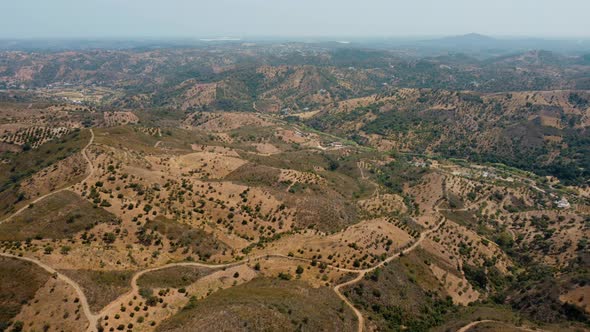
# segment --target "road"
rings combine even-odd
[[[194,262],[184,262],[172,263],[139,271],[135,273],[131,280],[131,290],[116,299],[107,305],[96,315],[91,312],[87,299],[81,287],[74,281],[47,265],[35,259],[26,257],[21,257],[5,253],[0,253],[0,256],[8,257],[23,260],[36,264],[51,274],[53,274],[74,288],[78,296],[85,315],[89,323],[87,332],[97,332],[96,328],[99,318],[103,316],[106,312],[114,306],[119,305],[120,300],[131,294],[138,293],[139,289],[137,282],[140,277],[148,273],[168,268],[180,266],[190,266],[208,268],[225,268],[243,265],[255,261],[264,259],[275,258],[311,263],[313,260],[305,258],[275,254],[262,255],[235,262],[220,264],[210,264]],[[444,224],[445,218],[440,223],[426,231],[422,232],[417,240],[409,247],[389,257],[378,264],[366,269],[351,269],[338,267],[328,264],[327,267],[333,269],[343,272],[359,274],[353,279],[334,286],[333,290],[342,301],[346,303],[357,317],[358,324],[357,331],[362,332],[364,328],[364,324],[365,320],[363,315],[346,296],[342,294],[341,289],[354,284],[362,280],[366,274],[371,272],[400,257],[402,254],[406,255],[414,250],[426,239],[428,235],[438,230]],[[496,321],[490,320],[481,320],[472,322],[458,330],[458,332],[466,332],[478,324]],[[525,328],[519,328],[525,331],[532,331]]]
[[[209,268],[225,268],[237,266],[264,259],[275,258],[311,263],[314,260],[301,257],[290,256],[279,254],[267,254],[249,258],[241,261],[219,264],[209,264],[194,262],[184,262],[172,263],[139,271],[135,273],[131,280],[131,290],[105,306],[94,320],[101,316],[114,306],[119,305],[120,300],[133,293],[138,293],[139,289],[137,281],[140,277],[147,273],[178,266],[189,266]],[[333,289],[339,298],[344,301],[357,316],[358,323],[357,332],[362,332],[364,327],[364,317],[360,311],[340,292],[340,289],[358,282],[368,273],[373,271],[392,261],[400,257],[402,253],[405,254],[409,253],[418,247],[425,238],[431,233],[439,229],[444,224],[444,219],[438,225],[428,230],[421,233],[419,238],[409,247],[389,257],[373,267],[365,269],[353,269],[343,268],[328,264],[326,264],[327,268],[334,269],[341,272],[354,273],[359,274],[352,280],[336,285]],[[97,324],[89,326],[88,332],[96,331],[92,328]]]
[[[57,276],[58,279],[63,281],[70,285],[76,292],[78,294],[79,302],[82,307],[84,314],[89,322],[89,326],[88,330],[94,331],[96,330],[97,320],[98,317],[92,314],[89,306],[88,301],[82,289],[78,284],[68,277],[57,271],[51,267],[35,259],[27,257],[22,257],[6,253],[0,253],[0,256],[17,259],[33,263],[44,269],[44,270],[53,275]]]
[[[493,320],[480,320],[469,323],[458,330],[456,331],[458,332],[467,332],[472,328],[480,324],[487,323],[504,323],[504,322]],[[540,329],[536,328],[534,329],[530,329],[526,327],[521,327],[515,326],[513,327],[522,331],[533,332],[547,332],[547,331]]]
[[[358,282],[363,279],[366,273],[364,272],[360,272],[357,277],[349,281],[336,285],[333,289],[339,298],[346,303],[355,314],[357,316],[357,320],[358,324],[357,329],[358,332],[362,332],[364,327],[364,317],[360,311],[352,303],[349,299],[340,292],[340,289],[343,287],[349,286]]]
[[[478,320],[480,321],[475,321],[468,324],[459,329],[457,332],[466,332],[477,325],[483,323],[496,322],[493,320]]]
[[[279,254],[264,254],[266,255],[261,255],[234,262],[219,264],[210,264],[194,262],[184,262],[172,263],[139,271],[134,274],[131,280],[131,290],[128,292],[120,296],[115,300],[110,303],[103,308],[98,316],[100,316],[114,306],[119,304],[120,300],[133,293],[138,293],[139,289],[137,282],[139,278],[147,273],[173,267],[184,266],[208,268],[214,269],[219,268],[226,268],[238,266],[265,259],[276,258],[309,263],[314,261],[306,258],[290,256]],[[363,273],[364,270],[350,269],[337,267],[332,265],[326,264],[328,268],[331,268],[342,272],[359,273]]]
[[[80,301],[89,323],[87,331],[92,332],[96,331],[97,322],[104,312],[108,311],[113,305],[117,305],[119,300],[129,294],[138,292],[137,280],[144,274],[155,271],[177,266],[190,266],[210,268],[224,268],[246,264],[252,261],[271,258],[276,258],[299,261],[307,263],[311,263],[313,260],[300,257],[289,256],[278,254],[270,254],[253,257],[246,260],[216,265],[194,262],[185,262],[173,263],[140,271],[135,274],[131,281],[131,288],[130,292],[124,294],[104,307],[99,314],[95,315],[90,311],[87,299],[81,287],[71,279],[41,262],[31,258],[14,256],[14,255],[0,253],[2,256],[20,259],[34,263],[51,273],[55,273],[58,277],[73,287],[79,295]],[[406,254],[412,251],[419,246],[422,241],[431,233],[439,229],[444,222],[444,220],[435,227],[421,233],[419,238],[409,247],[389,257],[373,267],[365,269],[351,269],[338,267],[328,264],[327,267],[341,272],[354,273],[358,273],[357,277],[349,281],[336,285],[333,289],[339,298],[344,301],[357,316],[358,323],[357,332],[362,332],[364,327],[364,318],[361,312],[341,293],[340,289],[359,282],[365,275],[400,257],[401,253]],[[94,167],[90,159],[87,154],[87,148],[94,142],[94,133],[90,128],[91,138],[88,144],[82,149],[82,153],[88,164],[89,173],[81,182],[87,181],[94,174]],[[55,193],[70,189],[74,185],[54,191],[38,198],[31,203],[31,205]],[[29,206],[21,209],[1,222],[4,222],[19,214]]]
[[[210,268],[224,268],[241,265],[256,260],[272,258],[278,258],[311,263],[312,259],[276,254],[270,254],[258,256],[241,261],[215,265],[193,262],[185,262],[173,263],[140,271],[133,276],[131,282],[131,290],[110,303],[102,309],[100,313],[96,315],[92,314],[86,297],[81,287],[74,281],[41,262],[32,258],[13,256],[15,255],[0,253],[2,256],[15,258],[31,262],[41,267],[50,273],[55,274],[60,279],[72,286],[78,293],[83,310],[89,322],[87,332],[95,332],[99,317],[110,308],[114,305],[117,305],[119,300],[129,294],[138,292],[137,280],[144,274],[155,271],[177,266],[190,266]],[[352,285],[360,281],[367,274],[398,258],[403,254],[409,253],[418,247],[427,236],[441,227],[444,223],[444,219],[439,224],[432,228],[421,233],[419,238],[409,247],[389,257],[373,267],[365,269],[350,269],[337,267],[326,263],[328,268],[335,269],[342,272],[353,273],[359,274],[353,279],[343,283],[335,285],[333,289],[339,298],[344,301],[357,316],[358,323],[357,332],[362,332],[364,327],[364,318],[361,312],[339,291],[344,287]],[[87,153],[88,147],[93,144],[95,136],[92,129],[89,129],[91,134],[90,142],[81,150],[83,156],[87,162],[89,171],[88,174],[81,182],[86,182],[94,173],[95,169]],[[45,198],[59,192],[71,189],[74,185],[68,187],[56,190],[50,193],[44,195],[36,199],[28,204],[33,204],[40,201]],[[29,207],[27,205],[0,222],[6,222]],[[472,326],[466,326],[462,331],[466,331]],[[479,322],[473,322],[473,326]]]
[[[364,318],[362,314],[339,290],[344,287],[349,286],[358,282],[368,273],[373,271],[394,260],[398,258],[403,254],[408,254],[419,246],[428,235],[437,230],[444,224],[445,220],[444,218],[439,224],[432,228],[428,230],[421,233],[419,238],[409,247],[389,257],[378,264],[370,268],[362,270],[350,271],[360,273],[356,278],[351,280],[335,286],[334,290],[339,297],[351,308],[356,315],[358,320],[358,324],[357,331],[362,332],[364,328]]]
[[[78,284],[68,277],[58,272],[49,266],[35,259],[26,257],[21,257],[5,253],[0,253],[0,256],[15,258],[33,263],[39,266],[48,272],[57,276],[57,278],[67,283],[74,288],[78,295],[84,313],[89,323],[89,328],[87,329],[94,331],[97,323],[97,316],[93,315],[88,304],[88,301],[82,289]],[[8,221],[28,208],[30,204],[34,204],[50,196],[63,191],[72,189],[71,188],[77,184],[73,184],[73,185],[53,191],[39,197],[6,218],[0,222],[3,223]],[[81,151],[81,152],[87,163],[89,171],[86,177],[81,182],[87,181],[94,173],[94,167],[87,153],[88,147],[93,144],[95,136],[93,131],[90,127],[89,129],[91,137],[87,144]]]
[[[1,221],[0,220],[0,224],[6,222],[10,220],[21,213],[25,210],[28,209],[31,204],[35,204],[44,199],[50,196],[63,191],[69,190],[77,184],[73,184],[73,185],[63,188],[56,190],[41,196],[30,202],[26,205]],[[91,137],[88,143],[81,151],[81,152],[87,163],[89,171],[88,174],[81,182],[85,182],[92,176],[94,172],[94,168],[92,163],[90,159],[87,154],[87,148],[93,143],[94,139],[94,134],[92,129],[90,129]]]
[[[98,315],[99,317],[101,316],[114,306],[119,305],[120,300],[131,294],[139,292],[139,287],[137,284],[138,279],[145,274],[151,272],[173,267],[182,266],[200,267],[213,269],[218,268],[224,268],[241,265],[248,262],[240,261],[238,262],[229,263],[223,264],[216,264],[218,265],[193,262],[186,262],[172,263],[157,267],[150,268],[136,272],[133,276],[131,280],[131,290],[128,292],[119,296],[118,298],[108,304],[102,309]],[[89,328],[88,332],[94,331]]]

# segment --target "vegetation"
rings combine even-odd
[[[0,163],[0,214],[7,214],[15,209],[15,206],[21,202],[26,198],[20,188],[22,181],[42,169],[48,167],[65,158],[79,152],[88,142],[90,135],[88,131],[82,130],[76,130],[62,137],[39,146],[37,149],[26,149],[22,153],[4,152],[0,152],[0,158],[6,162]]]
[[[82,231],[89,230],[99,223],[118,223],[117,217],[101,208],[95,207],[91,204],[76,194],[69,191],[62,191],[41,200],[7,222],[0,224],[0,240],[5,241],[22,241],[33,238],[40,239],[58,239],[69,238]]]
[[[211,269],[187,266],[176,266],[155,271],[142,275],[137,282],[138,286],[142,288],[183,288],[193,283],[203,277],[216,271],[215,269]]]
[[[428,169],[413,166],[401,156],[399,158],[385,165],[379,170],[378,181],[394,193],[402,194],[404,184],[414,185],[425,175],[428,173]]]
[[[0,216],[25,208],[11,220],[0,219],[0,251],[41,261],[81,285],[94,313],[111,303],[99,320],[100,331],[163,330],[356,330],[356,316],[331,288],[359,275],[345,269],[367,269],[392,259],[340,290],[365,318],[366,328],[387,331],[455,331],[471,322],[488,318],[499,322],[474,328],[509,330],[515,326],[561,330],[588,325],[588,186],[590,159],[587,113],[590,105],[588,56],[563,56],[542,50],[498,56],[498,50],[472,54],[419,55],[379,50],[333,47],[330,42],[276,44],[272,42],[258,44],[210,43],[206,46],[21,52],[0,52],[0,90]],[[0,295],[1,327],[25,330],[80,330],[85,321],[79,298],[62,295],[65,288],[46,287],[38,300],[30,301],[47,276],[27,265],[6,260]],[[226,266],[212,269],[173,263],[194,261]],[[132,275],[154,268],[137,279],[138,290],[120,297],[131,289]],[[90,132],[96,136],[84,155],[78,153],[88,142]],[[23,275],[31,276],[30,286],[19,283]],[[94,172],[81,183],[88,173],[87,157]],[[35,203],[29,203],[48,192],[49,196]],[[207,275],[205,286],[194,284]]]
[[[51,276],[42,269],[32,263],[12,258],[0,257],[0,263],[2,267],[0,270],[0,331],[4,331],[10,324],[12,320],[20,311],[22,306],[26,304],[33,299],[38,289],[41,288]],[[26,281],[25,283],[22,276],[26,276]]]
[[[213,253],[221,251],[225,249],[225,244],[219,241],[201,229],[197,229],[160,216],[152,220],[148,221],[138,232],[137,236],[142,244],[148,246],[153,245],[158,245],[161,241],[156,234],[159,233],[167,237],[173,244],[174,248],[188,248],[194,253],[198,255],[201,260],[207,260]]]
[[[346,290],[347,296],[360,308],[368,314],[369,319],[383,330],[400,331],[407,329],[414,331],[425,331],[444,322],[446,315],[457,310],[449,297],[436,291],[438,282],[424,261],[431,258],[423,250],[403,257],[382,269],[377,270],[357,284]]]
[[[355,330],[356,324],[354,316],[350,309],[344,305],[330,288],[324,287],[315,290],[302,281],[290,281],[271,279],[256,279],[245,284],[219,291],[203,300],[191,299],[190,303],[180,312],[164,322],[158,327],[157,331],[178,331],[183,329],[204,326],[212,329],[227,330],[239,329],[245,326],[254,330],[265,329],[289,331],[326,329],[330,330],[349,331]]]
[[[77,269],[79,270],[65,270],[61,271],[81,285],[88,300],[89,306],[93,312],[99,312],[104,306],[130,290],[130,284],[134,271],[101,271]]]

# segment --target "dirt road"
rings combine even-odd
[[[130,291],[122,295],[107,305],[96,315],[91,312],[87,299],[81,287],[75,282],[66,276],[58,272],[49,266],[33,258],[15,256],[10,254],[0,253],[1,256],[16,258],[34,263],[41,267],[50,273],[55,275],[60,279],[72,286],[79,295],[81,305],[86,316],[89,322],[87,332],[95,332],[99,318],[113,306],[118,305],[120,300],[132,293],[136,293],[140,290],[136,282],[140,277],[147,273],[178,266],[191,266],[209,268],[225,268],[237,266],[253,262],[264,259],[275,258],[311,263],[312,259],[276,254],[272,254],[262,255],[235,262],[220,264],[209,264],[194,262],[183,262],[173,263],[157,267],[150,268],[137,272],[132,278]],[[442,226],[444,220],[436,226],[422,233],[418,239],[409,247],[389,257],[373,267],[366,269],[351,269],[338,267],[328,264],[327,267],[333,269],[343,272],[359,274],[353,279],[338,285],[333,288],[338,297],[346,303],[355,314],[358,320],[358,331],[362,332],[364,325],[364,318],[362,314],[340,291],[340,289],[358,282],[368,273],[399,257],[402,253],[406,254],[417,248],[427,235],[435,231]]]
[[[139,292],[139,287],[137,284],[138,279],[142,276],[147,273],[165,269],[168,268],[182,266],[201,267],[214,269],[217,268],[225,268],[245,264],[248,262],[242,261],[230,263],[223,264],[219,264],[215,265],[195,262],[186,262],[172,263],[165,265],[157,267],[150,268],[143,270],[139,271],[132,276],[131,283],[131,290],[128,292],[119,296],[118,298],[108,304],[102,309],[98,315],[100,317],[111,308],[119,304],[120,300],[131,294]]]
[[[87,331],[92,332],[96,331],[97,321],[102,314],[110,309],[113,305],[117,305],[120,299],[132,293],[138,293],[137,280],[144,274],[155,271],[177,266],[192,266],[210,268],[224,268],[236,266],[263,259],[273,258],[277,258],[312,263],[311,259],[299,257],[287,256],[279,254],[270,254],[258,256],[235,262],[213,265],[194,262],[185,262],[173,263],[140,271],[135,274],[131,281],[131,290],[110,303],[106,306],[96,315],[92,314],[89,307],[87,299],[81,287],[71,279],[64,275],[59,273],[52,268],[37,260],[31,258],[14,256],[14,255],[0,253],[0,255],[7,257],[12,257],[32,262],[46,270],[72,286],[79,295],[81,304],[89,323]],[[389,257],[373,267],[365,269],[352,269],[342,268],[327,264],[328,268],[335,269],[342,272],[355,273],[359,273],[354,279],[337,285],[333,289],[338,297],[344,301],[356,315],[358,320],[358,332],[362,332],[364,327],[364,318],[362,314],[341,292],[341,288],[357,283],[367,274],[400,257],[402,253],[406,254],[416,249],[429,234],[439,229],[444,223],[444,219],[439,224],[432,228],[421,233],[419,238],[409,247]],[[87,153],[87,148],[94,142],[94,132],[90,129],[91,137],[90,141],[81,151],[88,164],[89,171],[88,174],[81,182],[87,181],[94,173],[94,167]],[[54,191],[38,198],[29,204],[33,204],[51,195],[72,188],[72,186]],[[25,206],[1,222],[9,220],[23,211],[29,206]]]
[[[30,202],[25,206],[15,212],[4,219],[4,220],[0,221],[0,224],[6,222],[10,220],[21,213],[25,210],[28,209],[31,204],[34,204],[50,196],[63,191],[70,190],[75,184],[70,186],[56,190],[41,196]],[[88,143],[81,151],[83,156],[87,162],[89,171],[88,174],[81,182],[85,182],[92,176],[94,172],[94,168],[90,159],[87,154],[87,148],[93,143],[94,139],[94,134],[92,129],[90,129],[91,137]]]
[[[479,320],[470,323],[460,328],[457,332],[467,332],[472,328],[480,324],[487,323],[502,323],[504,322],[493,320]],[[522,327],[514,326],[512,327],[522,331],[533,332],[547,332],[546,330],[538,329],[539,328],[532,329],[526,328],[528,327]]]
[[[478,320],[480,321],[475,321],[468,324],[459,329],[457,332],[466,332],[477,325],[483,323],[494,322],[496,321],[490,320]]]
[[[68,277],[60,273],[51,267],[35,259],[27,257],[22,257],[10,254],[4,253],[0,253],[0,256],[18,259],[21,260],[33,263],[44,269],[44,270],[70,285],[75,290],[78,295],[79,301],[85,315],[89,323],[88,331],[95,331],[97,322],[97,316],[93,315],[90,310],[87,299],[82,289],[78,284]]]
[[[172,263],[139,271],[135,273],[131,280],[131,290],[105,306],[97,316],[99,317],[105,313],[114,306],[119,305],[120,300],[134,293],[138,293],[139,289],[137,281],[140,277],[147,273],[178,266],[188,266],[210,268],[225,268],[237,266],[253,262],[264,259],[275,258],[311,263],[313,260],[305,258],[278,254],[269,254],[248,258],[242,261],[220,264],[209,264],[194,262],[186,262]],[[358,274],[355,278],[349,281],[336,285],[333,289],[339,298],[344,301],[355,314],[359,323],[357,328],[359,332],[363,332],[364,322],[364,317],[360,311],[340,292],[341,288],[351,285],[361,280],[368,273],[399,257],[402,253],[406,254],[417,248],[420,244],[428,235],[441,227],[444,222],[444,220],[436,226],[426,231],[422,232],[419,238],[409,247],[389,257],[373,267],[366,269],[351,269],[338,267],[328,264],[327,267],[338,271]],[[89,332],[94,331],[89,329]]]
[[[336,293],[351,309],[356,314],[358,321],[358,332],[362,332],[364,328],[364,318],[362,314],[339,290],[344,287],[349,286],[358,282],[368,273],[373,271],[394,260],[398,258],[403,254],[408,254],[419,246],[428,235],[437,230],[444,224],[445,220],[444,218],[439,224],[432,228],[428,230],[421,233],[419,238],[409,247],[389,257],[378,264],[370,268],[362,270],[353,270],[350,272],[355,272],[360,274],[356,278],[338,285],[333,288]]]

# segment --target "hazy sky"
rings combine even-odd
[[[493,35],[590,37],[590,0],[207,0],[0,0],[0,38],[82,37],[209,37],[232,36],[403,36],[452,35],[474,32]]]

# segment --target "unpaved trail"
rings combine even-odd
[[[213,269],[234,267],[270,258],[276,258],[309,263],[314,261],[306,258],[290,256],[279,254],[266,254],[263,255],[247,258],[243,260],[234,262],[219,264],[210,264],[194,262],[184,262],[172,263],[139,271],[134,274],[131,280],[131,290],[121,295],[116,299],[112,301],[103,308],[97,316],[101,316],[127,296],[131,294],[139,292],[139,286],[136,284],[140,277],[148,273],[161,270],[168,268],[182,266],[208,268]],[[328,267],[342,272],[359,273],[363,273],[363,270],[359,270],[343,268],[338,267],[327,264]]]
[[[73,185],[50,192],[37,198],[4,219],[4,220],[0,221],[0,224],[6,222],[10,220],[14,217],[21,213],[25,210],[28,209],[31,204],[35,204],[44,199],[50,196],[63,191],[69,190],[77,184],[73,184]],[[87,162],[89,170],[88,175],[81,181],[79,183],[85,182],[92,176],[94,172],[94,168],[92,163],[90,159],[87,154],[87,148],[93,143],[94,139],[94,135],[93,130],[89,128],[91,135],[91,137],[88,143],[81,151],[83,156]]]
[[[163,141],[158,141],[154,144],[154,148],[157,148],[162,142]]]
[[[364,272],[360,272],[357,277],[349,281],[336,285],[333,289],[337,296],[348,305],[350,309],[354,312],[357,317],[358,324],[357,331],[362,332],[364,325],[364,317],[360,311],[352,304],[349,299],[340,292],[341,287],[342,288],[356,283],[363,279],[366,273]]]
[[[223,264],[209,264],[194,262],[186,262],[172,263],[157,267],[150,268],[136,272],[133,276],[131,280],[131,290],[121,295],[116,299],[112,301],[103,308],[98,315],[100,317],[106,312],[114,306],[118,304],[120,300],[131,294],[139,292],[139,288],[137,284],[138,279],[142,276],[148,273],[168,268],[181,266],[200,267],[215,269],[216,268],[224,268],[241,265],[248,263],[245,261],[240,261],[238,262],[229,263]]]
[[[477,325],[483,323],[496,322],[493,320],[478,320],[480,321],[475,321],[468,324],[459,329],[457,332],[466,332]]]
[[[15,256],[15,255],[0,253],[0,255],[25,260],[36,264],[50,273],[55,274],[59,278],[73,287],[78,294],[85,314],[89,322],[87,332],[95,332],[99,318],[113,306],[118,305],[120,300],[132,293],[136,293],[140,290],[136,282],[139,278],[147,273],[178,266],[189,266],[209,268],[213,269],[218,268],[225,268],[238,266],[262,259],[277,258],[311,263],[314,260],[300,257],[289,256],[278,254],[268,254],[258,256],[235,262],[219,264],[209,264],[194,262],[184,262],[172,263],[158,267],[154,267],[139,271],[132,276],[131,285],[131,290],[108,304],[96,315],[91,312],[87,299],[81,287],[74,281],[45,264],[32,258]],[[364,318],[362,314],[340,291],[340,289],[358,282],[368,273],[401,256],[402,253],[406,254],[417,248],[427,235],[435,231],[442,226],[444,220],[436,226],[426,231],[421,233],[420,237],[409,247],[389,257],[375,266],[365,269],[351,269],[338,267],[328,264],[327,267],[338,271],[358,274],[354,279],[335,286],[333,289],[339,298],[344,301],[355,314],[358,320],[358,331],[362,332],[364,325]]]
[[[95,170],[93,165],[92,162],[88,156],[87,151],[88,147],[93,144],[95,136],[93,131],[92,128],[89,128],[90,134],[91,132],[91,137],[88,144],[81,150],[82,154],[86,160],[88,165],[89,170],[90,170],[88,174],[80,183],[86,182],[93,175]],[[73,187],[73,185],[69,187]]]
[[[219,268],[226,268],[238,266],[260,260],[272,258],[277,258],[310,263],[314,260],[301,257],[290,256],[279,254],[266,254],[258,256],[247,258],[243,260],[234,262],[219,264],[210,264],[194,262],[184,262],[172,263],[157,267],[150,268],[136,272],[131,279],[131,290],[121,295],[116,299],[108,304],[94,317],[95,321],[114,306],[118,305],[120,301],[131,294],[138,293],[139,289],[137,282],[139,278],[147,273],[178,266],[186,266],[210,268],[212,269]],[[421,233],[419,238],[409,247],[389,257],[373,267],[365,269],[352,269],[337,267],[326,263],[327,267],[338,271],[350,273],[358,273],[357,277],[349,281],[336,285],[333,289],[339,298],[345,302],[357,317],[358,323],[358,332],[363,332],[364,318],[362,314],[340,291],[341,288],[351,285],[361,280],[366,274],[379,268],[395,259],[399,258],[402,254],[406,254],[412,251],[419,246],[424,239],[431,233],[437,230],[443,225],[445,220],[444,219],[439,224],[432,228]],[[88,332],[95,331],[96,322],[94,325],[89,327]]]
[[[467,332],[472,328],[480,324],[487,323],[505,323],[505,322],[494,320],[477,320],[479,321],[474,321],[460,328],[457,332]],[[514,326],[514,328],[524,331],[531,332],[547,332],[546,330],[538,329],[539,328],[531,329],[530,329],[526,327],[522,327]]]
[[[97,323],[97,316],[93,315],[88,304],[88,301],[82,289],[78,284],[68,277],[58,272],[49,266],[35,259],[26,257],[21,257],[4,253],[0,253],[1,256],[14,258],[31,262],[39,266],[48,272],[57,276],[61,280],[67,283],[74,288],[77,293],[85,315],[89,322],[88,331],[95,331]],[[3,223],[10,220],[17,215],[21,213],[31,205],[29,204],[34,204],[50,196],[63,191],[69,190],[77,184],[73,184],[73,185],[56,190],[39,197],[3,220],[0,223]],[[95,136],[93,131],[90,127],[89,129],[91,137],[87,145],[80,151],[87,162],[89,171],[87,175],[80,183],[85,182],[94,174],[94,167],[87,153],[88,147],[93,144]]]
[[[419,238],[409,247],[389,257],[378,264],[370,268],[361,270],[353,270],[350,272],[355,272],[360,274],[356,278],[338,285],[333,288],[335,292],[350,308],[356,315],[358,319],[358,332],[362,332],[364,328],[364,318],[362,314],[340,291],[341,288],[354,284],[360,281],[365,275],[365,274],[373,271],[394,260],[398,258],[403,254],[408,254],[419,246],[428,235],[437,230],[444,224],[445,220],[444,218],[441,222],[434,227],[428,230],[421,233]]]
[[[131,293],[138,292],[137,280],[144,274],[155,271],[177,266],[191,266],[209,268],[225,268],[247,264],[252,261],[271,258],[278,258],[311,263],[313,260],[301,257],[287,256],[279,254],[268,254],[245,259],[240,261],[221,264],[209,264],[194,262],[184,262],[172,263],[139,271],[132,277],[131,284],[132,289],[107,305],[96,315],[92,314],[86,297],[81,287],[75,282],[66,276],[58,272],[49,266],[35,259],[0,253],[0,255],[29,261],[38,265],[50,273],[55,274],[59,278],[73,287],[79,295],[80,301],[86,316],[89,322],[87,332],[92,332],[97,331],[97,325],[99,317],[114,305],[118,304],[118,301]],[[354,279],[334,286],[333,289],[339,298],[344,301],[355,314],[358,320],[358,332],[362,332],[364,327],[364,318],[361,312],[340,291],[341,288],[357,283],[367,274],[398,258],[403,254],[407,254],[417,248],[426,237],[431,233],[437,230],[445,223],[444,218],[439,224],[428,230],[421,233],[419,238],[409,247],[389,257],[373,267],[365,269],[352,269],[342,268],[327,264],[327,267],[338,271],[358,274]],[[79,183],[86,182],[94,173],[95,169],[87,153],[87,148],[94,142],[94,133],[90,128],[91,138],[89,142],[81,151],[88,164],[89,174]],[[29,204],[33,204],[47,197],[59,192],[71,189],[74,185],[68,187],[56,190],[40,197]],[[27,205],[2,221],[0,223],[5,222],[25,210],[29,206]],[[364,176],[363,171],[359,166],[362,176]],[[438,206],[434,209],[439,212]],[[318,148],[324,148],[319,145]]]
[[[53,275],[57,276],[57,278],[65,282],[71,286],[75,290],[78,295],[79,301],[85,315],[89,323],[88,330],[94,331],[97,323],[97,316],[93,315],[90,310],[87,299],[81,287],[74,281],[65,275],[60,273],[51,267],[35,259],[27,257],[22,257],[6,253],[0,253],[0,256],[17,259],[33,263],[40,267],[49,273]]]

